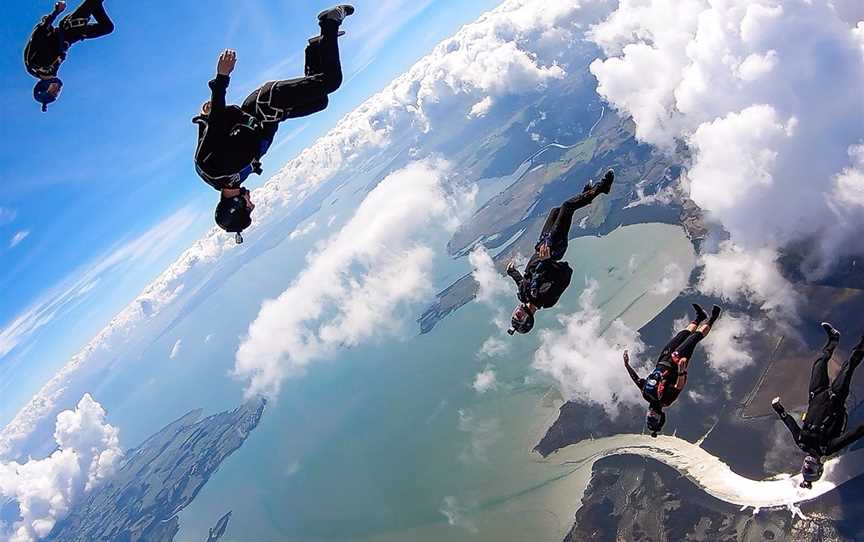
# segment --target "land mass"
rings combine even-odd
[[[59,542],[91,542],[97,540],[171,542],[179,531],[178,513],[190,504],[226,458],[239,449],[259,423],[267,401],[260,399],[245,404],[237,408],[202,419],[200,410],[192,411],[167,426],[127,454],[117,473],[74,507],[67,518],[56,525],[46,539]],[[224,535],[231,512],[221,518],[210,532],[210,542],[215,542]]]

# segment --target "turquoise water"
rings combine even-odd
[[[556,393],[530,367],[539,334],[509,340],[511,352],[493,359],[478,359],[477,352],[489,336],[507,337],[492,324],[495,309],[473,302],[440,323],[430,335],[418,336],[410,325],[404,338],[358,347],[312,365],[307,375],[287,382],[277,402],[270,405],[264,419],[240,451],[230,457],[181,517],[180,541],[200,541],[222,513],[234,510],[228,540],[276,540],[299,541],[352,540],[384,541],[407,540],[559,540],[570,523],[579,500],[572,501],[573,481],[561,477],[574,471],[539,462],[531,451],[556,413]],[[242,383],[229,376],[236,347],[263,299],[277,296],[304,264],[302,256],[321,235],[285,243],[256,260],[171,331],[96,394],[107,408],[112,422],[120,426],[123,445],[131,446],[190,408],[204,407],[209,413],[235,407],[242,399]],[[538,327],[558,327],[554,313],[575,311],[585,276],[600,280],[599,299],[609,320],[621,314],[630,325],[642,326],[677,295],[644,295],[674,260],[688,273],[696,261],[692,247],[679,227],[657,224],[623,227],[606,237],[574,239],[568,252],[575,273],[573,284],[558,307],[541,316]],[[475,375],[490,362],[497,366],[499,390],[479,396],[471,387]],[[179,355],[173,361],[167,355],[177,338],[184,339]],[[640,263],[638,275],[629,274],[628,265],[634,254]],[[455,269],[452,262],[442,267],[450,277]],[[457,525],[449,525],[445,510]]]

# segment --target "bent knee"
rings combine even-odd
[[[333,93],[341,87],[343,80],[343,76],[341,72],[334,74],[327,74],[325,81],[325,89],[328,94]]]

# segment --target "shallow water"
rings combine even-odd
[[[495,310],[473,302],[440,323],[431,334],[415,337],[413,327],[405,328],[405,339],[361,346],[314,365],[305,376],[288,382],[244,447],[228,460],[181,517],[180,541],[200,541],[222,513],[234,510],[227,540],[356,540],[379,541],[412,540],[558,540],[569,527],[591,469],[543,461],[531,451],[556,415],[560,400],[530,367],[539,334],[510,340],[511,352],[493,359],[478,359],[477,353],[488,336],[507,337],[492,324]],[[114,421],[120,423],[124,443],[133,444],[157,428],[153,425],[200,405],[211,411],[233,407],[241,400],[242,383],[228,377],[234,350],[245,326],[224,330],[205,344],[202,323],[221,306],[237,306],[236,321],[250,322],[259,305],[246,300],[276,296],[285,285],[268,285],[264,279],[276,264],[292,276],[302,261],[285,266],[285,255],[304,247],[285,247],[266,255],[248,269],[242,284],[232,281],[143,359],[171,348],[175,337],[200,337],[197,342],[184,338],[184,348],[176,359],[142,362],[135,373],[141,384],[108,407]],[[583,238],[572,241],[568,252],[575,280],[559,306],[543,316],[537,327],[559,327],[554,312],[574,312],[586,276],[600,280],[599,300],[609,321],[620,315],[630,326],[643,326],[678,294],[645,294],[662,276],[665,265],[675,261],[688,275],[695,262],[693,249],[680,227],[658,224],[624,227],[603,238]],[[475,375],[489,363],[496,365],[499,390],[480,396],[470,387]],[[627,269],[634,254],[640,263],[635,277]],[[152,405],[146,420],[141,420],[141,405]],[[446,275],[455,272],[451,261]]]

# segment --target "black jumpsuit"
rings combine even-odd
[[[218,190],[239,187],[252,172],[260,173],[258,162],[270,147],[281,122],[287,119],[306,116],[324,110],[328,104],[328,95],[340,87],[343,79],[338,44],[339,23],[323,20],[321,36],[307,46],[305,54],[305,77],[266,83],[251,93],[240,106],[225,104],[225,94],[229,81],[228,77],[219,75],[209,83],[212,91],[210,114],[192,119],[199,127],[199,141],[195,157],[196,169],[203,180]]]
[[[848,397],[853,373],[864,357],[864,351],[856,349],[842,366],[840,372],[833,382],[829,382],[828,365],[836,346],[835,342],[829,342],[813,365],[809,390],[809,402],[803,425],[800,428],[791,415],[785,414],[781,415],[781,419],[790,431],[797,445],[807,454],[816,457],[830,456],[864,436],[864,426],[860,426],[856,430],[844,433],[847,417],[845,402]]]
[[[570,229],[575,212],[591,204],[600,193],[599,186],[595,186],[567,200],[558,207],[553,208],[548,215],[535,248],[535,252],[526,267],[524,275],[515,269],[508,270],[508,274],[517,283],[519,300],[524,303],[530,303],[541,308],[549,308],[555,305],[569,285],[572,277],[572,270],[566,262],[561,261],[567,250]],[[544,245],[549,247],[550,255],[548,259],[541,259],[538,252]]]
[[[80,6],[62,19],[57,27],[52,26],[58,14],[54,12],[45,16],[34,29],[24,51],[24,61],[28,72],[35,77],[39,78],[56,76],[60,65],[65,60],[67,51],[71,45],[80,41],[102,37],[114,31],[114,24],[104,9],[103,0],[85,0]],[[96,21],[91,23],[91,17]]]

